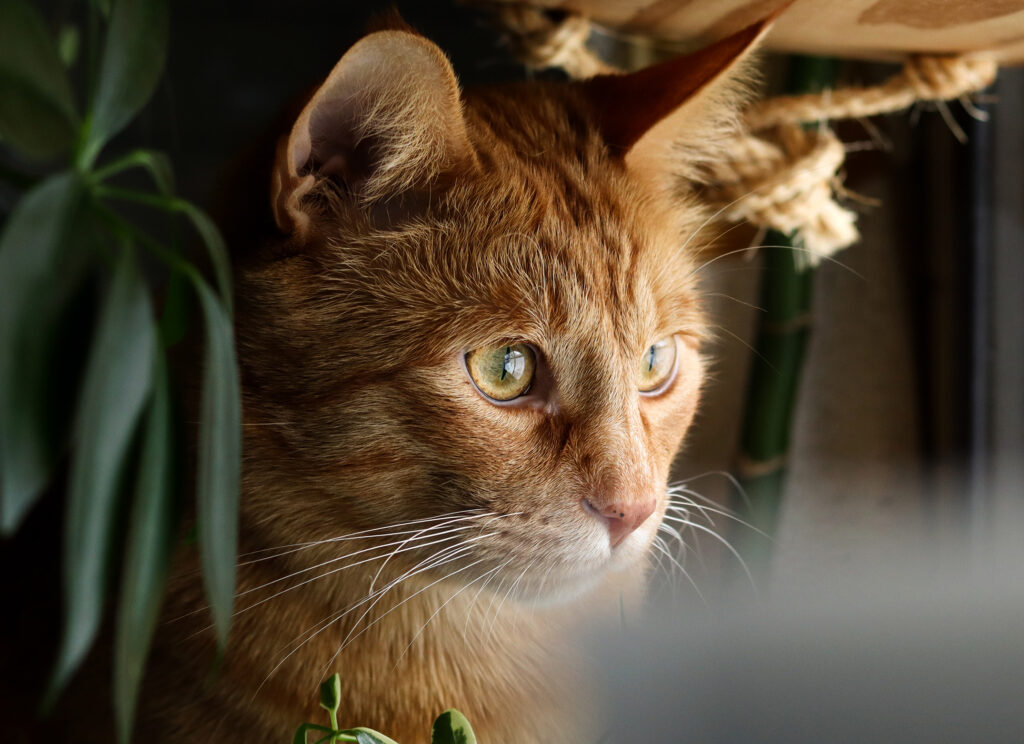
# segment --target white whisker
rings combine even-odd
[[[684,499],[685,506],[691,506],[699,511],[707,517],[710,524],[714,522],[707,516],[707,512],[714,513],[739,524],[753,531],[759,535],[770,541],[774,541],[771,535],[743,519],[730,510],[725,510],[709,506],[700,505],[693,501],[682,496],[681,492],[676,492],[672,494],[672,498],[677,498]],[[694,492],[684,488],[683,492],[690,496],[701,496]],[[675,509],[679,508],[679,505],[670,503],[669,508]]]
[[[713,530],[701,524],[679,517],[671,515],[665,515],[665,519],[686,525],[711,535],[715,539],[725,546],[729,550],[739,563],[747,577],[753,590],[757,591],[756,583],[746,563],[735,548],[722,536]]]
[[[502,598],[498,605],[487,631],[487,637],[491,636],[495,624],[500,616],[501,609],[506,601],[518,585],[522,579],[538,559],[535,558],[529,562],[523,570],[512,583]]]
[[[478,577],[467,583],[441,604],[425,621],[395,662],[392,671],[397,668],[399,664],[406,654],[412,647],[415,642],[426,629],[430,622],[453,600],[475,583],[499,570],[507,563],[491,569]]]
[[[363,559],[354,563],[343,565],[310,578],[293,585],[235,611],[231,617],[236,617],[280,596],[336,573],[384,558],[385,554],[381,554]],[[425,543],[416,543],[403,549],[403,551],[418,550],[458,538],[455,534]],[[238,596],[244,595],[278,582],[284,579],[277,579],[261,586],[241,592]],[[213,627],[212,623],[190,635],[189,639]],[[350,554],[324,563],[333,563],[348,558],[356,554]],[[175,619],[178,620],[201,611],[205,608],[201,608]],[[396,551],[392,551],[386,555],[390,557],[394,555]],[[452,530],[456,533],[466,528]],[[438,537],[435,535],[429,535],[425,537]],[[367,552],[363,550],[356,553]],[[374,550],[379,548],[370,548]]]
[[[704,605],[708,604],[706,599],[694,580],[682,565],[660,540],[656,540],[653,544],[659,551],[663,552],[672,564],[680,571],[690,584]]]
[[[481,530],[486,528],[496,520],[509,517],[516,516],[522,512],[509,513],[500,515],[490,512],[486,514],[491,517],[487,522],[479,526]],[[377,581],[382,572],[392,557],[390,555],[378,569],[378,570],[370,582],[369,591],[372,592]],[[413,538],[409,538],[411,541]],[[395,552],[399,552],[397,549]]]
[[[312,639],[348,614],[374,598],[382,595],[395,585],[406,578],[415,574],[438,566],[455,559],[468,549],[456,545],[441,549],[409,571],[394,582],[381,589],[377,595],[369,595],[355,604],[331,615],[328,619],[319,623],[321,627],[310,635],[310,630],[306,631],[291,642],[294,643],[304,636],[309,635],[287,654],[267,675],[261,682],[254,693],[253,700],[257,697],[259,692],[266,683],[286,661]],[[447,551],[455,551],[455,553],[444,555]],[[334,655],[328,665],[332,663],[337,654]]]
[[[412,533],[417,530],[406,530],[395,532],[384,531],[425,523],[446,520],[460,514],[470,514],[477,512],[476,516],[486,516],[491,513],[478,509],[454,511],[444,515],[423,519],[415,520],[359,531],[321,540],[311,541],[255,550],[240,554],[239,558],[243,558],[272,551],[282,551],[273,555],[242,562],[237,565],[243,566],[275,558],[327,543],[395,536]]]
[[[790,250],[799,253],[810,254],[822,261],[834,264],[861,280],[867,281],[865,277],[848,265],[831,256],[822,255],[804,247],[793,245],[766,245],[762,244],[736,249],[719,254],[710,259],[691,271],[690,276],[701,272],[710,265],[730,256],[766,249]]]
[[[500,571],[512,563],[515,557],[513,556],[497,567],[497,572],[493,573],[480,587],[470,601],[466,616],[466,621],[463,628],[463,638],[468,643],[467,635],[468,631],[469,623],[472,618],[472,611],[476,609],[477,603],[481,594]]]
[[[665,564],[662,551],[651,551],[650,555],[652,555],[657,561],[657,569],[663,574],[671,586],[674,578]],[[657,535],[651,545],[653,546],[661,540]],[[657,527],[660,532],[665,526],[663,522]]]
[[[329,661],[321,676],[326,675],[326,671],[334,661],[344,650],[351,643],[404,604],[435,585],[484,561],[483,558],[455,570],[431,582],[397,604],[375,619],[359,632],[354,635],[350,632],[336,652]],[[356,622],[354,629],[365,618],[367,613],[376,605],[380,598],[377,598]],[[454,557],[445,562],[450,562],[455,559]]]

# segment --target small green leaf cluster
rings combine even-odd
[[[320,706],[327,711],[330,719],[330,727],[306,722],[299,726],[293,739],[293,744],[333,744],[337,742],[348,742],[358,744],[397,744],[394,740],[376,731],[363,727],[342,730],[338,728],[338,713],[341,691],[340,675],[336,673],[320,686]],[[431,744],[476,744],[476,738],[468,721],[461,713],[454,709],[449,709],[442,713],[433,723]],[[310,742],[309,737],[311,733],[320,737]]]
[[[0,231],[0,533],[12,535],[67,461],[68,475],[63,549],[64,625],[50,696],[53,700],[85,658],[101,625],[108,585],[119,546],[123,546],[114,653],[114,703],[121,742],[129,740],[138,689],[161,602],[177,525],[176,478],[182,461],[168,352],[185,334],[190,303],[198,306],[204,324],[205,356],[201,393],[196,484],[198,540],[207,593],[221,646],[227,641],[234,593],[240,465],[240,397],[231,316],[230,268],[223,240],[207,214],[174,193],[173,171],[167,156],[147,148],[106,159],[107,147],[149,101],[163,74],[167,50],[168,9],[166,0],[90,0],[84,43],[74,27],[53,35],[38,10],[26,0],[0,0],[0,145],[13,161],[31,165],[33,176],[3,166],[0,178],[21,195]],[[183,219],[206,247],[215,278],[212,285],[181,251],[173,224]],[[172,226],[163,237],[149,234],[126,215],[126,207],[164,213]],[[123,173],[140,169],[149,174],[153,189],[127,189],[116,184]],[[159,287],[142,266],[155,260],[167,267]],[[70,75],[75,58],[84,58],[78,77]],[[72,79],[85,80],[78,92]]]

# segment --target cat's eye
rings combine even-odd
[[[676,369],[676,359],[677,351],[676,340],[674,336],[668,336],[650,345],[645,351],[640,360],[639,369],[639,382],[638,387],[641,393],[651,395],[659,393],[666,389],[671,382]]]
[[[498,402],[510,401],[524,395],[529,391],[536,372],[536,354],[529,345],[518,343],[476,349],[466,354],[465,363],[470,376],[477,388],[487,397]]]

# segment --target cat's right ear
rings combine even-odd
[[[475,172],[479,165],[467,133],[458,84],[450,63],[436,45],[412,32],[387,29],[366,36],[349,49],[303,109],[287,138],[279,142],[272,180],[272,207],[276,223],[283,232],[301,237],[309,231],[311,208],[302,201],[322,178],[334,181],[341,193],[366,205],[381,199],[398,197],[439,187],[455,176]]]
[[[768,17],[700,50],[625,75],[601,75],[580,82],[578,86],[592,107],[599,130],[613,155],[622,158],[626,166],[647,182],[673,193],[680,181],[698,176],[694,166],[719,155],[718,149],[726,143],[738,109],[744,97],[742,84],[744,64],[779,14],[792,4],[789,0]]]

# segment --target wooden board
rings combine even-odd
[[[897,59],[909,53],[956,53],[985,50],[994,52],[1002,63],[1024,63],[1024,0],[797,0],[783,14],[767,39],[767,47],[774,50],[873,59]],[[786,3],[782,0],[533,0],[537,6],[583,13],[598,23],[616,31],[677,41],[696,40],[704,41],[718,39],[766,15]]]

